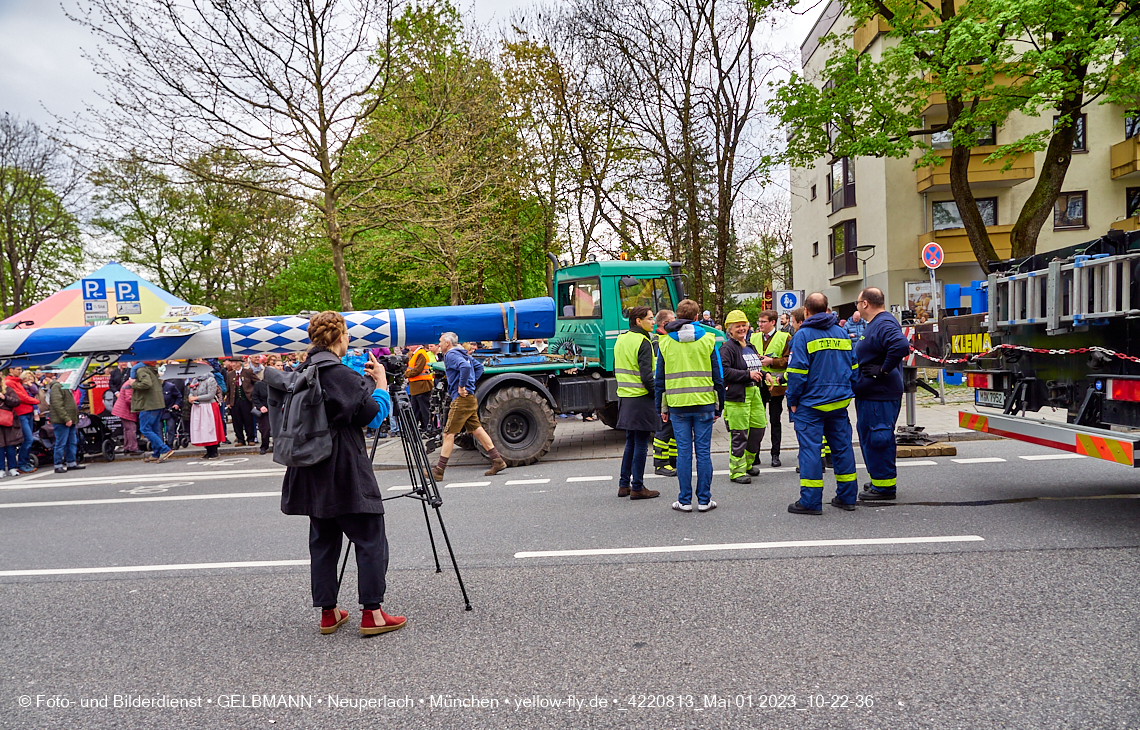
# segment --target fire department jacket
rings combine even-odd
[[[853,386],[857,379],[859,366],[855,359],[851,342],[845,330],[838,325],[838,318],[835,314],[821,313],[808,317],[792,339],[792,350],[786,374],[788,383],[787,402],[789,407],[807,406],[826,411],[846,408],[853,396]]]

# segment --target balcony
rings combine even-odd
[[[872,20],[858,27],[855,31],[853,39],[853,46],[856,51],[860,53],[864,52],[877,37],[879,34],[888,32],[891,28],[888,22],[880,16],[876,15]]]
[[[1110,228],[1127,232],[1140,230],[1140,216],[1134,216],[1134,217],[1116,221],[1110,224]]]
[[[922,112],[922,116],[945,119],[947,112],[946,98],[944,92],[934,92],[927,99]],[[999,72],[994,75],[992,86],[1011,86],[1020,84],[1024,82],[1024,77],[1012,78],[1004,72]],[[924,79],[929,82],[933,82],[936,77],[932,74],[928,74]],[[976,65],[968,68],[980,70]],[[990,97],[983,97],[984,102]]]
[[[1035,174],[1035,161],[1033,153],[1022,154],[1016,158],[1011,169],[1003,171],[1004,158],[988,163],[985,159],[996,150],[997,146],[982,146],[972,149],[968,171],[968,181],[972,189],[1011,187],[1032,180]],[[950,149],[934,150],[945,162],[939,167],[922,167],[917,170],[917,193],[950,191]]]
[[[1140,137],[1133,137],[1111,147],[1111,179],[1132,178],[1140,176]]]
[[[920,251],[927,243],[936,242],[942,247],[945,256],[944,261],[948,264],[977,262],[964,227],[929,232],[920,236],[916,250],[916,262]],[[999,258],[1009,258],[1011,254],[1010,234],[1014,226],[1010,225],[986,226],[991,241]],[[921,262],[917,262],[917,266],[922,267]]]

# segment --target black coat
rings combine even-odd
[[[344,365],[332,365],[321,370],[319,378],[325,399],[324,404],[332,437],[332,448],[328,459],[309,467],[292,467],[288,469],[283,482],[281,509],[285,514],[329,518],[350,514],[368,513],[384,514],[380,493],[369,458],[362,429],[376,416],[380,408],[372,397],[374,384]]]
[[[744,357],[746,349],[737,341],[730,338],[720,349],[724,379],[726,388],[725,401],[744,402],[748,397],[747,388],[756,387],[756,383],[751,378],[750,371]],[[754,347],[749,344],[747,349],[752,353],[757,354]]]
[[[661,426],[661,418],[655,406],[655,389],[653,365],[654,350],[649,340],[642,340],[638,353],[639,374],[643,385],[648,391],[648,395],[632,398],[624,397],[619,399],[619,414],[615,428],[623,430],[655,431]],[[649,335],[635,325],[630,330],[647,336]]]

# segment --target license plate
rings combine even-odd
[[[1005,391],[995,390],[975,389],[975,401],[976,405],[989,407],[1004,408],[1005,404]]]

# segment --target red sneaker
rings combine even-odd
[[[337,631],[349,618],[349,612],[338,608],[327,610],[322,610],[320,629],[321,634],[331,634]]]
[[[405,617],[388,615],[381,609],[363,611],[360,629],[362,635],[373,635],[397,630],[406,625],[407,621]]]

